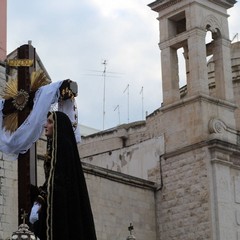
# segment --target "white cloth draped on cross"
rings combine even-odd
[[[6,154],[11,155],[13,160],[17,159],[18,154],[22,154],[26,152],[39,138],[43,132],[43,128],[47,118],[47,115],[50,110],[52,104],[57,103],[59,99],[60,93],[59,89],[63,81],[58,82],[52,83],[45,86],[39,88],[36,93],[34,99],[34,103],[33,108],[31,112],[24,122],[18,128],[15,132],[11,133],[5,130],[3,126],[3,109],[5,100],[0,100],[0,151]],[[73,117],[74,106],[75,104],[74,100],[69,99],[62,102],[59,110],[65,112],[69,117],[72,122],[76,121]],[[75,130],[76,141],[80,143],[80,137],[79,126]]]

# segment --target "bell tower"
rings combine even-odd
[[[207,58],[210,54],[214,58],[216,79],[216,87],[217,97],[223,100],[233,101],[233,93],[231,79],[230,50],[230,46],[228,26],[228,18],[227,9],[233,7],[235,0],[158,0],[148,5],[159,14],[158,19],[160,23],[160,41],[159,46],[161,50],[163,93],[163,105],[171,104],[181,99],[179,88],[179,75],[177,51],[180,47],[184,49],[184,54],[186,70],[186,91],[188,97],[201,94],[205,95],[209,95],[207,68]],[[212,41],[206,45],[206,34],[209,30],[212,36]]]
[[[4,61],[6,58],[6,38],[7,20],[7,4],[6,0],[0,0],[0,61]]]
[[[233,90],[231,62],[231,41],[229,40],[228,17],[227,10],[235,5],[236,0],[158,0],[148,5],[150,8],[158,13],[160,36],[159,46],[161,51],[162,77],[163,103],[161,109],[166,119],[166,135],[169,143],[166,143],[166,150],[174,149],[177,146],[188,146],[192,144],[212,138],[211,132],[217,129],[213,130],[212,124],[220,121],[222,125],[228,126],[232,129],[236,129],[236,123],[234,113],[236,108]],[[182,76],[179,74],[178,49],[183,49],[183,54],[185,62],[185,75],[186,83],[184,87],[180,88],[179,81]],[[208,77],[208,61],[210,57],[214,63],[215,78],[214,81],[214,94],[210,90],[210,83]],[[227,137],[222,135],[215,136],[221,139],[227,139],[235,144],[237,137],[235,136]]]

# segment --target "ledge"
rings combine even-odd
[[[117,182],[131,186],[137,187],[139,188],[146,189],[151,191],[155,191],[157,188],[157,184],[153,182],[135,177],[122,173],[103,168],[89,164],[89,163],[82,162],[83,170],[86,173],[93,175],[98,176],[102,178],[108,179],[108,180]]]
[[[200,142],[190,145],[177,149],[171,152],[169,152],[163,155],[163,156],[166,161],[167,159],[178,155],[183,154],[187,152],[201,148],[206,147],[209,149],[217,148],[228,152],[231,152],[231,154],[239,155],[240,157],[240,151],[239,146],[228,142],[216,139],[210,139],[212,140],[208,140]]]

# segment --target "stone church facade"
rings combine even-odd
[[[152,10],[158,13],[162,72],[163,102],[161,107],[147,116],[146,120],[122,125],[94,134],[83,137],[78,147],[83,164],[95,221],[98,240],[117,239],[126,239],[128,233],[127,228],[131,222],[134,227],[134,234],[137,240],[185,240],[240,240],[240,96],[240,42],[231,43],[229,37],[227,9],[234,7],[235,0],[158,0],[148,5]],[[2,154],[0,162],[0,239],[6,239],[17,228],[16,215],[17,190],[16,163],[7,161]],[[183,49],[186,69],[186,85],[180,88],[177,49]],[[42,161],[45,152],[45,141],[44,137],[37,142],[38,154],[38,181],[40,185],[43,180]],[[207,31],[212,37],[208,43],[206,37]]]

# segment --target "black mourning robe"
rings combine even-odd
[[[63,112],[53,112],[54,125],[51,152],[51,160],[48,175],[45,183],[46,193],[46,197],[37,222],[35,227],[37,236],[39,236],[40,240],[71,240],[75,239],[80,240],[96,240],[95,227],[86,184],[80,160],[74,133],[69,119]]]

